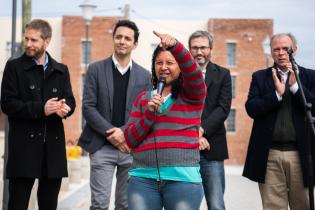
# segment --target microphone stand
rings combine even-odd
[[[308,182],[309,198],[310,210],[314,210],[314,201],[313,180],[313,176],[314,178],[313,169],[312,159],[311,148],[311,133],[313,138],[315,136],[314,119],[311,112],[312,104],[307,102],[305,96],[300,79],[298,74],[298,70],[297,65],[292,54],[293,53],[292,49],[288,49],[289,58],[294,72],[299,89],[301,92],[301,94],[304,106],[305,118],[305,128],[307,145],[306,146],[306,150],[308,161],[308,170],[307,168],[308,174]]]

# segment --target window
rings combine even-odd
[[[231,82],[232,94],[232,98],[235,98],[236,96],[236,75],[231,75]]]
[[[91,61],[91,41],[82,41],[81,46],[82,44],[82,59],[81,59],[83,64],[89,64]]]
[[[227,43],[227,65],[230,66],[235,66],[236,64],[236,43],[235,43],[229,42],[231,43]]]
[[[236,125],[235,121],[236,111],[235,109],[231,109],[229,115],[227,119],[226,126],[227,124],[227,131],[230,132],[235,132],[236,130]]]

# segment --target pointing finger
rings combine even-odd
[[[162,34],[158,33],[157,31],[153,30],[153,33],[158,37],[161,39],[162,39]]]

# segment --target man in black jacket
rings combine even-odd
[[[254,72],[252,78],[247,100],[245,106],[248,115],[254,120],[251,134],[244,168],[243,175],[253,181],[258,182],[262,203],[265,210],[272,210],[287,209],[294,210],[309,209],[309,199],[307,187],[309,181],[308,162],[308,155],[307,148],[308,146],[312,154],[313,170],[315,169],[315,147],[314,138],[312,138],[309,146],[307,140],[307,136],[304,119],[305,115],[301,91],[302,88],[307,102],[313,104],[311,111],[314,117],[315,111],[314,107],[315,101],[315,71],[298,65],[299,75],[302,86],[298,86],[287,51],[290,47],[293,51],[293,56],[295,56],[297,51],[297,43],[295,37],[289,33],[280,33],[272,36],[270,41],[271,55],[274,61],[274,66]]]
[[[206,31],[195,31],[189,38],[189,45],[190,51],[200,66],[205,76],[205,82],[207,86],[207,96],[205,100],[205,104],[201,119],[200,133],[200,137],[199,141],[200,145],[200,164],[205,196],[209,210],[225,210],[224,199],[225,182],[224,163],[224,159],[228,159],[228,154],[226,138],[226,132],[224,122],[228,116],[230,109],[232,96],[231,89],[231,78],[229,70],[215,64],[210,61],[211,53],[213,46],[213,37]]]
[[[68,176],[65,147],[65,137],[62,119],[68,117],[74,112],[75,106],[75,100],[73,96],[70,80],[68,68],[64,65],[55,61],[46,51],[51,39],[52,29],[48,22],[39,19],[35,19],[26,25],[24,41],[25,53],[20,57],[16,59],[8,61],[5,67],[1,89],[1,107],[3,111],[8,117],[9,124],[8,145],[8,160],[6,168],[6,174],[9,181],[9,197],[8,210],[27,210],[32,187],[36,178],[38,178],[38,202],[39,210],[56,210],[59,192],[62,178]]]

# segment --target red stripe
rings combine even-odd
[[[140,101],[140,106],[142,107],[147,105],[148,103],[148,99],[144,99]]]
[[[190,81],[192,81],[201,80],[202,76],[199,74],[195,74],[197,75],[191,75],[187,76],[183,75],[185,78],[185,80]]]
[[[154,119],[154,114],[147,109],[148,110],[145,110],[144,114],[147,119],[153,121]]]
[[[132,123],[131,126],[131,131],[136,140],[137,141],[139,142],[140,141],[145,138],[143,137],[141,137],[137,130],[135,123]],[[150,128],[150,126],[146,124],[143,118],[140,118],[139,122],[138,122],[140,127],[141,127],[142,130],[146,133]],[[153,116],[148,116],[153,118],[155,116],[151,115]],[[148,113],[147,111],[144,113]],[[146,114],[145,114],[146,116],[148,115]],[[128,127],[129,129],[129,126]]]
[[[130,131],[134,137],[135,140],[139,140],[140,138],[140,136],[136,128],[136,127],[135,123],[132,123],[129,127],[128,125],[127,133],[129,129]]]
[[[137,105],[139,101],[142,97],[144,95],[148,92],[146,91],[144,91],[140,93],[136,99],[134,103],[134,106],[138,106]]]
[[[142,114],[141,113],[140,111],[135,111],[130,114],[130,118],[140,118]]]
[[[139,124],[142,130],[146,132],[147,131],[150,129],[150,126],[146,124],[145,125],[145,121],[143,119],[139,121]]]
[[[125,137],[127,145],[131,148],[133,148],[133,147],[130,143],[130,139],[128,131],[128,127],[125,132]]]
[[[202,105],[200,104],[205,102],[201,101],[202,100],[205,98],[206,94],[205,92],[204,92],[200,94],[194,94],[188,93],[184,92],[186,93],[181,92],[180,94],[182,98],[184,98],[198,102],[197,101],[201,102],[199,103],[198,104]]]
[[[183,72],[190,73],[195,71],[199,68],[198,67],[195,61],[194,62],[192,65],[185,67],[181,67],[181,69]]]
[[[138,133],[136,129],[136,127],[134,123],[130,124],[128,124],[128,126],[125,131],[125,136],[127,144],[130,148],[134,148],[134,146],[131,142],[131,140],[129,134],[130,133],[132,134],[135,140],[137,140],[139,137]]]
[[[197,130],[183,130],[165,129],[158,129],[160,130],[156,130],[154,133],[156,137],[161,136],[161,137],[164,136],[172,138],[174,136],[178,137],[181,136],[191,138],[198,138],[198,134],[199,134]],[[153,138],[153,133],[149,133],[151,134],[146,138]]]
[[[185,111],[183,112],[192,111],[199,111],[203,109],[203,105],[201,104],[194,105],[188,104],[173,104],[171,108],[171,111]]]
[[[164,142],[158,143],[157,141],[156,146],[156,148],[159,149],[173,148],[190,149],[198,149],[199,147],[199,142],[194,143],[190,144],[191,143],[175,142]],[[155,148],[155,144],[154,143],[150,143],[139,147],[133,150],[133,152],[139,152],[147,150],[151,150]]]
[[[185,63],[189,61],[191,57],[189,53],[188,54],[186,50],[186,55],[185,55],[182,57],[177,59],[177,62],[180,63]]]
[[[177,117],[163,116],[159,116],[157,119],[156,123],[173,123],[185,125],[193,124],[197,124],[200,123],[200,118],[187,118]]]
[[[183,46],[180,42],[177,42],[177,47],[171,51],[175,54],[180,54],[183,50],[184,47]]]
[[[203,89],[204,91],[205,87],[205,83],[203,82],[202,82],[199,84],[193,84],[193,85],[190,83],[185,82],[184,84],[183,82],[183,87],[187,87],[187,89],[194,90],[201,90]]]

